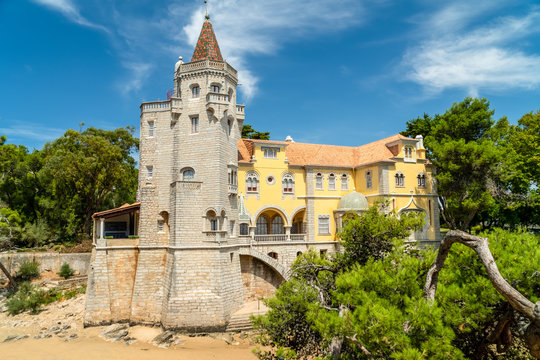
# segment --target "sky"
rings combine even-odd
[[[246,104],[246,123],[261,131],[270,131],[272,140],[284,140],[288,134],[297,142],[358,146],[403,131],[407,121],[423,115],[441,113],[467,96],[486,97],[495,111],[495,119],[505,116],[514,124],[525,113],[540,110],[540,2],[512,0],[441,1],[421,0],[208,0],[208,10],[224,59],[239,71],[239,103]],[[107,129],[133,125],[139,135],[140,102],[166,99],[167,90],[172,89],[174,65],[180,55],[189,62],[204,19],[204,0],[0,0],[0,135],[7,135],[8,142],[38,149],[70,128],[79,129],[90,126]]]

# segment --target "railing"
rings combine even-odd
[[[285,234],[271,234],[269,235],[255,235],[255,241],[268,242],[274,242],[283,241],[287,241],[287,235]]]
[[[178,184],[179,182],[181,188],[185,190],[200,190],[202,182],[188,181],[178,181]]]
[[[141,109],[143,112],[150,111],[162,111],[169,110],[170,108],[170,101],[159,101],[155,102],[146,102],[141,105]]]
[[[212,68],[216,69],[225,70],[231,73],[235,76],[237,76],[237,70],[228,64],[224,62],[205,59],[203,60],[182,64],[180,70],[182,72],[193,70],[208,68]]]
[[[226,235],[227,237],[226,231],[221,230],[218,230],[214,231],[206,231],[206,240],[209,241],[217,241],[217,242],[221,241],[226,240]]]
[[[209,92],[207,96],[207,101],[210,102],[227,102],[227,104],[230,100],[230,98],[228,94],[224,94],[213,92]]]
[[[306,235],[304,234],[291,234],[290,237],[291,241],[304,241]]]
[[[244,114],[245,110],[245,105],[236,105],[236,109],[237,113],[239,113]]]
[[[235,196],[238,192],[238,186],[236,185],[229,184],[228,187],[228,193],[231,194],[235,194]]]
[[[175,99],[171,99],[171,103],[173,108],[181,108],[182,106],[182,101],[181,99],[173,98]]]

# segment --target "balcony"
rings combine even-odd
[[[268,235],[255,235],[253,239],[257,242],[276,242],[287,241],[287,235],[285,234],[272,234]]]
[[[236,116],[238,120],[244,120],[245,118],[245,105],[236,105]]]
[[[142,113],[153,112],[171,111],[176,114],[180,114],[183,107],[181,98],[171,98],[170,100],[164,101],[147,102],[143,102],[140,107]]]
[[[227,232],[222,230],[217,230],[215,231],[205,231],[206,235],[206,241],[217,242],[219,242],[227,240]]]
[[[215,103],[227,105],[230,101],[230,96],[227,94],[218,93],[214,92],[209,92],[207,95],[207,103]]]
[[[305,241],[306,235],[307,234],[291,234],[290,236],[290,240],[293,241]]]
[[[236,185],[228,184],[228,194],[231,195],[237,195],[238,193],[238,186]]]

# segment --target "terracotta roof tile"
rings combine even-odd
[[[130,205],[131,204],[125,204],[117,208],[94,213],[92,216],[94,218],[102,218],[100,217],[106,218],[111,217],[118,216],[125,213],[129,213],[140,209],[140,202],[137,202]]]
[[[223,61],[223,60],[217,40],[211,23],[208,19],[203,24],[199,38],[191,60],[192,62],[206,59],[218,61]]]
[[[355,147],[287,142],[277,141],[255,140],[241,139],[238,144],[239,152],[239,161],[249,161],[253,152],[253,143],[283,144],[287,145],[285,151],[290,165],[300,165],[298,166],[312,165],[344,167],[354,167],[368,164],[380,161],[392,161],[392,158],[397,155],[388,145],[398,140],[417,140],[397,134],[368,144],[357,147]]]

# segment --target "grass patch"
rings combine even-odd
[[[25,311],[30,311],[31,314],[38,314],[42,306],[58,301],[70,299],[86,292],[86,286],[82,286],[74,289],[66,290],[51,289],[47,290],[43,290],[34,285],[29,282],[22,282],[17,288],[16,292],[12,293],[6,303],[8,313],[11,315],[16,315]]]
[[[28,281],[33,279],[39,277],[40,273],[39,268],[40,264],[38,262],[34,261],[27,261],[23,263],[22,263],[16,275],[16,280],[21,281]]]
[[[59,275],[65,279],[67,279],[74,275],[74,270],[72,269],[68,263],[63,263],[60,269]]]

